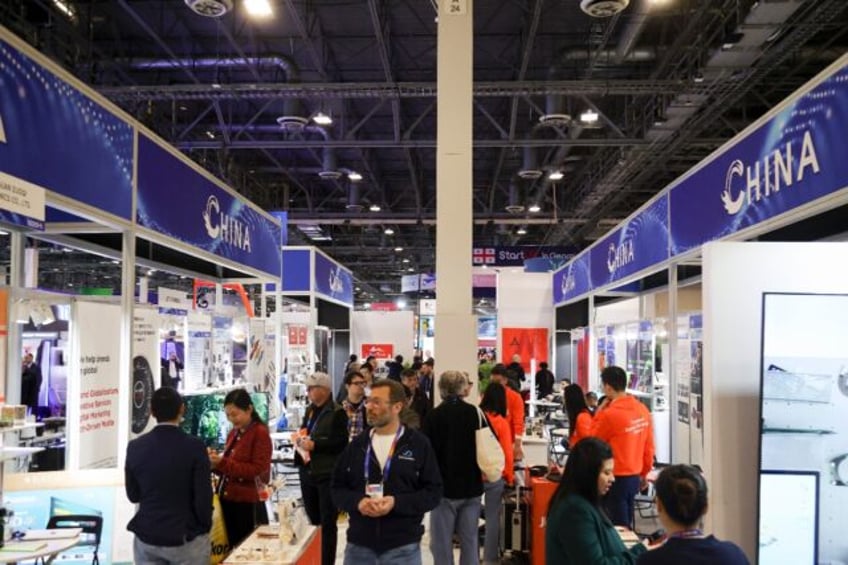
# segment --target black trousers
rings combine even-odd
[[[337,546],[337,528],[338,510],[331,499],[330,478],[314,479],[310,477],[307,469],[301,468],[299,472],[304,508],[312,525],[321,526],[321,545],[322,565],[333,565],[335,562]]]
[[[627,527],[633,530],[634,524],[634,499],[639,490],[640,484],[640,475],[633,475],[631,476],[615,476],[615,481],[606,495],[602,503],[603,504],[608,516],[614,525]]]
[[[264,502],[234,502],[221,499],[221,507],[230,547],[234,548],[251,534],[257,526],[261,525],[268,524],[267,510]]]

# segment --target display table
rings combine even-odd
[[[526,467],[548,464],[548,439],[535,436],[530,436],[524,435],[522,438],[522,447],[524,454],[524,462]]]
[[[81,538],[79,534],[73,537],[44,540],[45,545],[39,549],[34,551],[29,551],[23,550],[19,552],[14,551],[15,545],[22,546],[29,545],[33,543],[32,541],[21,541],[11,540],[6,542],[2,551],[0,551],[0,563],[7,564],[33,560],[44,557],[46,564],[50,564],[60,553],[73,547],[79,543]]]
[[[258,528],[244,541],[231,552],[227,558],[223,561],[223,565],[248,564],[267,565],[321,565],[321,535],[320,528],[315,526],[308,526],[300,540],[292,545],[282,545],[279,539],[277,526],[266,525]]]

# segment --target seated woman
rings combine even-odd
[[[748,565],[749,562],[739,547],[730,542],[720,541],[713,536],[705,536],[699,527],[701,521],[707,510],[707,486],[699,470],[694,467],[686,465],[674,465],[666,468],[661,472],[655,483],[657,512],[660,520],[668,535],[668,540],[661,546],[641,556],[637,563],[641,565],[665,565],[685,563],[689,565]]]
[[[591,435],[592,419],[592,415],[586,403],[582,388],[576,384],[568,385],[564,390],[564,399],[566,411],[569,422],[569,434],[568,441],[569,447],[573,447],[581,440]]]
[[[546,562],[561,565],[616,565],[635,564],[638,556],[646,552],[646,547],[639,543],[627,550],[612,523],[601,508],[601,499],[607,492],[614,481],[612,450],[606,442],[590,436],[579,442],[573,447],[567,460],[562,480],[552,498],[547,518],[546,533]]]

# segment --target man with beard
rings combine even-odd
[[[335,504],[350,515],[344,565],[387,563],[403,563],[409,565],[421,565],[420,541],[424,531],[422,523],[424,514],[437,506],[442,495],[442,483],[436,457],[425,435],[401,425],[399,415],[405,403],[405,394],[401,384],[388,378],[374,383],[370,396],[366,399],[368,424],[371,430],[354,438],[339,458],[332,479],[332,493]]]

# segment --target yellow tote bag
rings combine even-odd
[[[229,544],[219,497],[218,493],[214,493],[213,498],[213,506],[212,527],[210,532],[211,548],[211,554],[210,565],[217,565],[225,559],[229,551]]]

